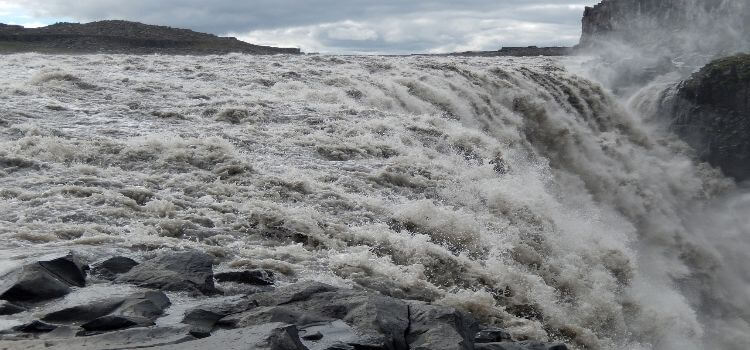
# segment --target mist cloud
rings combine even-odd
[[[117,0],[0,0],[0,4],[13,5],[24,10],[33,18],[64,18],[82,22],[106,19],[122,19],[187,28],[221,35],[228,34],[262,44],[302,47],[304,51],[393,53],[416,52],[443,52],[459,50],[493,50],[503,46],[532,45],[571,45],[576,43],[580,34],[580,20],[584,6],[595,4],[597,0],[484,0],[461,1],[437,0],[432,1],[372,0],[258,0],[248,1],[226,0],[166,0],[162,1],[142,0],[123,1]]]

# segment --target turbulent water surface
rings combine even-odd
[[[221,268],[262,267],[280,272],[285,281],[312,279],[343,286],[363,286],[397,297],[433,301],[468,309],[484,321],[504,326],[519,338],[563,340],[576,348],[664,349],[739,348],[750,343],[747,256],[749,199],[717,171],[695,162],[685,144],[649,126],[598,85],[570,73],[561,62],[545,58],[303,57],[208,56],[204,57],[129,56],[49,56],[29,54],[2,57],[0,76],[0,252],[4,270],[28,257],[69,249],[95,260],[115,252],[148,256],[161,249],[200,249],[216,256]]]

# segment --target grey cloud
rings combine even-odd
[[[595,0],[580,0],[576,3],[569,0],[444,0],[422,1],[387,0],[255,0],[251,1],[219,0],[210,1],[200,0],[127,0],[23,0],[23,5],[41,17],[73,18],[80,21],[107,19],[125,19],[181,27],[218,34],[234,33],[240,36],[251,37],[264,36],[263,41],[271,41],[272,32],[281,37],[276,41],[285,43],[294,39],[292,32],[307,34],[297,45],[323,47],[324,51],[351,52],[358,51],[369,52],[428,51],[443,47],[460,47],[477,40],[465,28],[459,27],[452,34],[446,26],[464,26],[467,21],[493,21],[502,27],[502,21],[509,23],[524,22],[561,29],[561,34],[550,33],[551,38],[540,38],[533,32],[516,32],[512,40],[504,40],[512,44],[537,43],[541,45],[555,43],[571,44],[570,33],[579,31],[582,6],[599,2]],[[500,30],[490,34],[485,27],[468,25],[479,35],[500,37]],[[355,23],[359,37],[346,37],[346,23]],[[440,23],[420,26],[418,20],[439,19]],[[402,40],[395,40],[387,33],[401,30]],[[385,28],[384,23],[402,28]],[[316,41],[309,43],[311,35]],[[413,34],[410,30],[420,31]]]

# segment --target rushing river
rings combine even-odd
[[[157,250],[198,249],[217,256],[221,268],[260,267],[278,271],[285,281],[312,279],[342,286],[363,286],[394,297],[426,300],[465,308],[484,321],[501,325],[518,337],[560,340],[580,349],[739,349],[750,343],[750,258],[750,197],[711,167],[695,162],[686,145],[638,116],[601,86],[569,72],[563,61],[544,58],[449,58],[431,57],[225,56],[185,57],[108,55],[58,56],[27,54],[1,57],[0,77],[0,269],[8,269],[31,257],[71,249],[95,261],[115,253],[148,256]]]

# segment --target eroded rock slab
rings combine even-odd
[[[123,283],[131,283],[141,287],[158,289],[170,291],[185,291],[194,294],[200,294],[209,295],[217,292],[214,285],[212,268],[213,258],[208,254],[197,252],[178,252],[161,255],[137,265],[127,272],[117,277],[114,282]]]
[[[203,350],[207,349],[240,350],[254,349],[261,350],[309,350],[300,342],[298,331],[296,326],[282,323],[269,323],[245,328],[231,330],[226,330],[220,331],[210,337],[169,346],[151,347],[144,349],[177,350]]]
[[[40,261],[19,267],[0,277],[0,298],[12,302],[39,302],[63,296],[70,293],[72,286],[81,287],[85,286],[85,279],[87,266],[81,262],[75,255],[69,255],[49,260]]]

